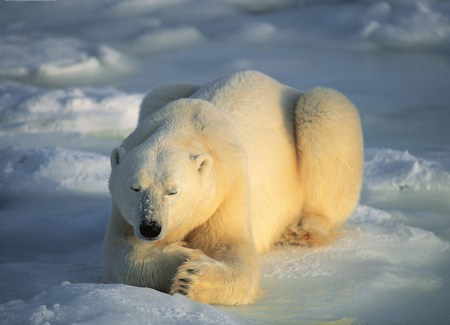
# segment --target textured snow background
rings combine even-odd
[[[450,5],[447,1],[405,0],[374,1],[250,0],[208,1],[171,0],[167,1],[117,0],[77,1],[58,0],[47,2],[6,1],[0,3],[0,254],[0,324],[360,324],[447,324],[450,316],[450,82]],[[163,82],[178,81],[202,84],[221,75],[244,69],[260,70],[291,86],[304,90],[317,86],[333,87],[345,93],[359,107],[365,134],[365,173],[361,203],[334,244],[316,248],[278,248],[261,258],[264,297],[253,305],[237,307],[210,306],[193,302],[181,296],[169,296],[150,289],[102,283],[100,256],[102,239],[110,207],[107,180],[109,173],[109,153],[136,125],[139,102],[148,90]]]

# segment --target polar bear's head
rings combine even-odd
[[[204,211],[210,208],[215,192],[213,164],[212,158],[209,154],[198,151],[190,152],[175,144],[169,144],[165,141],[145,141],[145,142],[129,150],[119,147],[113,150],[111,157],[112,170],[110,180],[110,191],[114,202],[127,222],[133,227],[135,236],[141,239],[150,240],[166,240],[173,241],[182,240],[186,234],[196,227],[205,222],[210,212]]]
[[[246,165],[246,154],[237,137],[237,132],[224,114],[213,105],[203,100],[195,99],[180,99],[170,103],[140,122],[136,128],[111,155],[111,163],[112,169],[109,186],[113,201],[125,220],[133,227],[136,237],[148,240],[162,240],[168,242],[183,240],[193,229],[205,223],[216,211],[226,195],[233,190],[235,181],[245,179]]]

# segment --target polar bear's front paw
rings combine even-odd
[[[199,274],[199,269],[188,269],[183,273],[184,272],[179,272],[176,276],[173,283],[170,294],[179,294],[187,296],[189,296],[189,294],[193,280],[198,272]]]
[[[214,260],[199,251],[195,251],[188,260],[180,266],[174,278],[170,293],[173,294],[182,294],[194,300],[206,303],[210,303],[213,302],[213,296],[217,294],[216,290],[212,291],[212,284],[217,279],[213,279],[220,274],[222,263]]]

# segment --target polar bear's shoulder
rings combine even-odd
[[[241,107],[253,102],[254,103],[272,94],[279,94],[284,86],[274,79],[260,72],[249,70],[231,74],[215,80],[199,88],[191,97],[202,99],[210,102],[220,107],[241,106]]]
[[[199,86],[193,84],[179,83],[170,83],[172,84],[167,84],[157,87],[151,91],[145,96],[143,100],[140,108],[139,119],[139,123],[152,114],[167,104],[175,100],[182,98],[186,98],[190,96],[199,89]]]
[[[197,90],[194,96],[198,96],[199,94],[221,92],[235,92],[240,90],[247,92],[251,92],[252,89],[257,88],[271,86],[276,85],[280,85],[278,81],[261,72],[257,71],[249,70],[237,72],[217,79],[203,86]]]

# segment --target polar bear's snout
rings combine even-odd
[[[148,220],[144,218],[141,222],[139,226],[139,230],[141,235],[145,238],[151,240],[152,240],[156,238],[160,235],[162,228],[160,224],[156,221],[152,220]]]
[[[162,232],[162,211],[164,210],[160,202],[156,199],[151,191],[146,191],[142,190],[139,199],[140,201],[136,212],[136,217],[138,221],[137,225],[142,239],[152,240],[156,240],[160,236]]]

